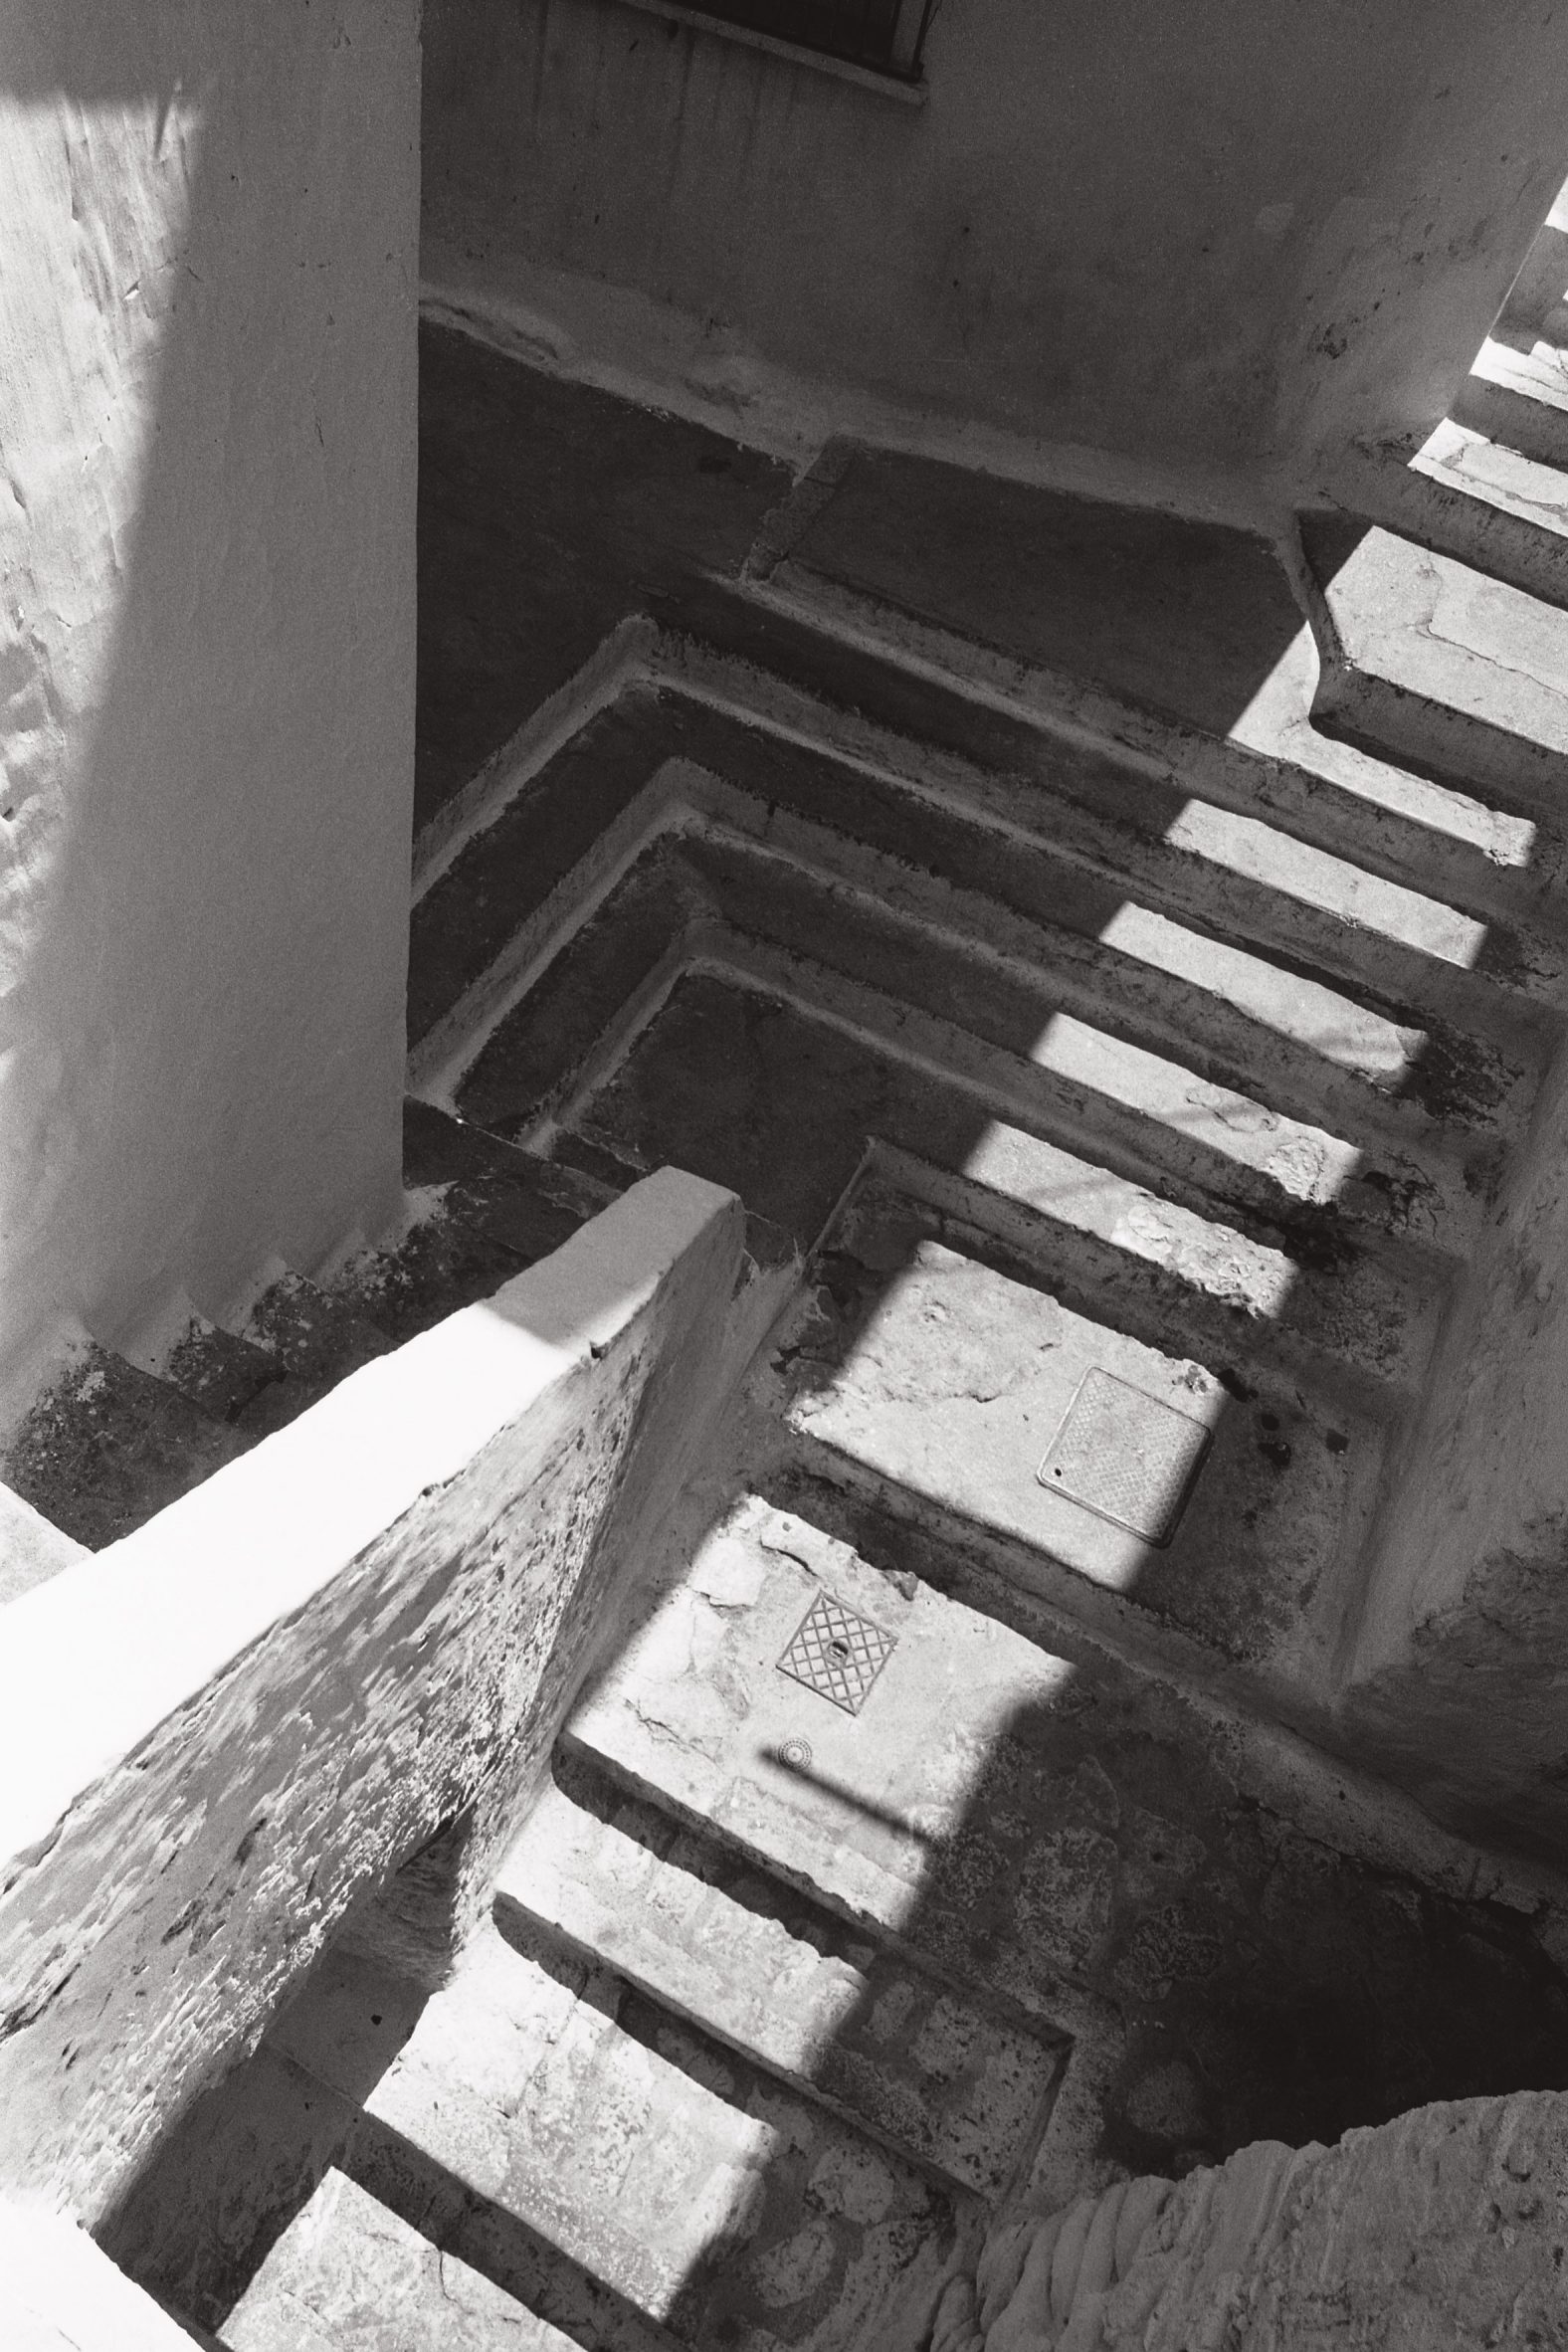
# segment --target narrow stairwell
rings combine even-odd
[[[363,1931],[331,1951],[249,2062],[190,2113],[101,2236],[117,2259],[229,2352],[376,2344],[923,2352],[945,2280],[968,2274],[997,2215],[1050,2212],[1133,2175],[1179,2176],[1261,2137],[1327,2140],[1430,2099],[1568,2083],[1568,1892],[1548,1874],[1463,1845],[1330,1750],[1336,1664],[1449,1299],[1519,1142],[1564,1020],[1563,611],[1499,572],[1487,514],[1443,552],[1366,514],[1307,517],[1290,545],[838,444],[794,487],[721,444],[593,396],[592,553],[553,613],[508,533],[570,543],[569,389],[436,334],[435,404],[473,369],[431,496],[486,478],[463,435],[495,435],[499,520],[432,509],[427,802],[410,974],[410,1186],[445,1186],[444,1215],[322,1304],[291,1283],[178,1387],[236,1445],[368,1347],[475,1295],[643,1171],[674,1162],[738,1192],[756,1265],[799,1278],[648,1579],[643,1627],[580,1699],[474,1944],[433,1992]],[[440,598],[488,526],[509,549],[490,623],[471,582],[444,654]],[[618,471],[658,487],[619,539],[606,521]],[[490,734],[459,690],[490,663]],[[536,709],[497,683],[527,645]],[[683,468],[701,526],[674,545]]]

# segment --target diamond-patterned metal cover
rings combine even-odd
[[[1161,1549],[1170,1542],[1209,1446],[1211,1433],[1202,1423],[1097,1367],[1086,1373],[1037,1475],[1041,1483]]]
[[[779,1670],[853,1715],[858,1713],[897,1641],[826,1593],[818,1594],[785,1652],[777,1662]]]

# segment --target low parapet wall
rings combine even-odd
[[[1177,2184],[1149,2178],[1121,2183],[1054,2214],[1004,2218],[991,2229],[974,2275],[957,2275],[945,2290],[929,2336],[930,2352],[1185,2352],[1245,2345],[1249,2352],[1328,2352],[1330,2347],[1376,2344],[1384,2352],[1466,2352],[1482,2345],[1548,2346],[1568,2342],[1568,2095],[1522,2092],[1422,2107],[1379,2127],[1354,2130],[1333,2147],[1259,2142]]]
[[[725,1379],[725,1337],[743,1245],[740,1205],[712,1185],[668,1171],[637,1186],[553,1255],[478,1304],[358,1372],[308,1413],[122,1540],[26,1595],[6,1611],[0,1681],[0,2190],[20,2191],[94,2223],[179,2108],[245,2050],[351,1906],[467,1808],[504,1812],[542,1766],[571,1694],[618,1618],[621,1571],[652,1538]]]

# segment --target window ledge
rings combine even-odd
[[[890,71],[881,71],[717,17],[678,0],[624,0],[624,4],[698,31],[706,32],[854,84],[912,107],[924,106],[927,95],[925,83]]]

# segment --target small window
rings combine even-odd
[[[909,81],[919,80],[921,52],[936,0],[692,0],[692,6],[703,14],[786,43]]]

